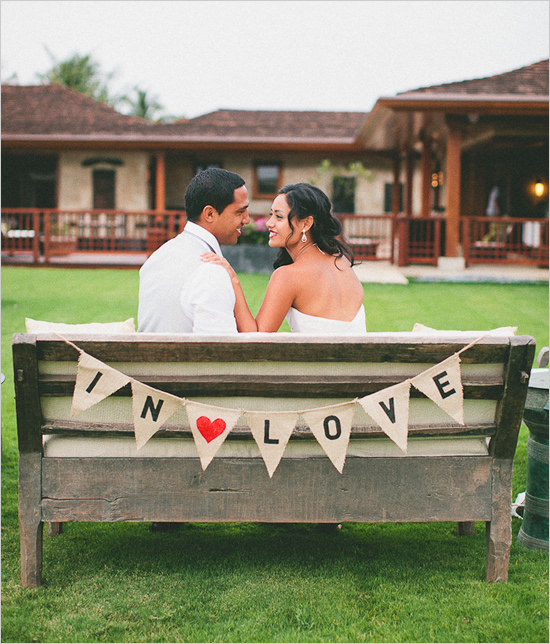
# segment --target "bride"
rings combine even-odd
[[[229,273],[236,296],[235,315],[239,332],[277,332],[286,317],[292,332],[322,335],[360,335],[366,332],[363,288],[353,270],[353,254],[347,245],[337,239],[341,232],[341,223],[331,214],[331,202],[321,190],[307,183],[297,183],[283,187],[273,202],[267,226],[269,230],[269,246],[280,249],[274,264],[275,270],[272,275],[261,307],[255,319],[250,311],[238,277],[228,262],[214,253],[204,253],[202,260],[222,265]]]

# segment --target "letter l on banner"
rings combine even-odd
[[[276,470],[285,450],[287,444],[297,422],[299,416],[298,412],[245,412],[246,421],[257,444],[267,469],[270,479]]]

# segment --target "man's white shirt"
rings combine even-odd
[[[238,333],[234,316],[235,296],[229,275],[223,267],[202,261],[200,257],[203,253],[211,251],[223,257],[218,241],[213,235],[193,222],[187,222],[184,231],[164,244],[148,258],[140,270],[138,332],[218,334]]]

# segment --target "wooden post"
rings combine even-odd
[[[399,158],[395,158],[393,166],[393,174],[392,197],[392,214],[397,216],[400,212],[401,191],[400,178],[400,173],[401,163]]]
[[[38,390],[38,373],[36,353],[36,335],[22,336],[26,340],[13,345],[14,370],[19,456],[19,515],[21,562],[21,583],[24,588],[35,588],[41,585],[43,526],[41,512],[42,445],[41,424],[41,411]]]
[[[165,154],[163,151],[156,154],[155,192],[155,209],[157,212],[161,212],[165,211]]]
[[[432,160],[431,142],[428,140],[422,140],[423,145],[421,159],[421,217],[429,217],[431,210],[431,197],[432,193],[431,188]]]
[[[406,163],[405,172],[406,176],[405,180],[404,201],[404,214],[408,217],[413,217],[413,206],[412,202],[413,190],[414,158],[414,154],[412,151],[408,151],[406,155]]]
[[[40,254],[40,211],[36,210],[32,214],[33,221],[32,226],[34,233],[32,244],[33,252],[33,260],[35,264],[39,262]]]
[[[448,125],[447,148],[446,171],[446,236],[445,253],[447,257],[458,257],[459,238],[460,210],[461,174],[461,131],[457,126]]]

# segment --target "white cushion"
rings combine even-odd
[[[417,323],[416,323],[413,328],[412,332],[419,333],[433,333],[456,334],[460,336],[468,335],[469,336],[473,335],[478,337],[483,335],[496,336],[506,336],[515,335],[518,327],[501,327],[488,331],[466,331],[444,330],[439,330]]]
[[[85,333],[108,333],[123,334],[136,332],[134,318],[130,318],[122,322],[77,324],[55,323],[44,321],[40,321],[29,318],[25,318],[26,329],[28,333],[72,332]]]

